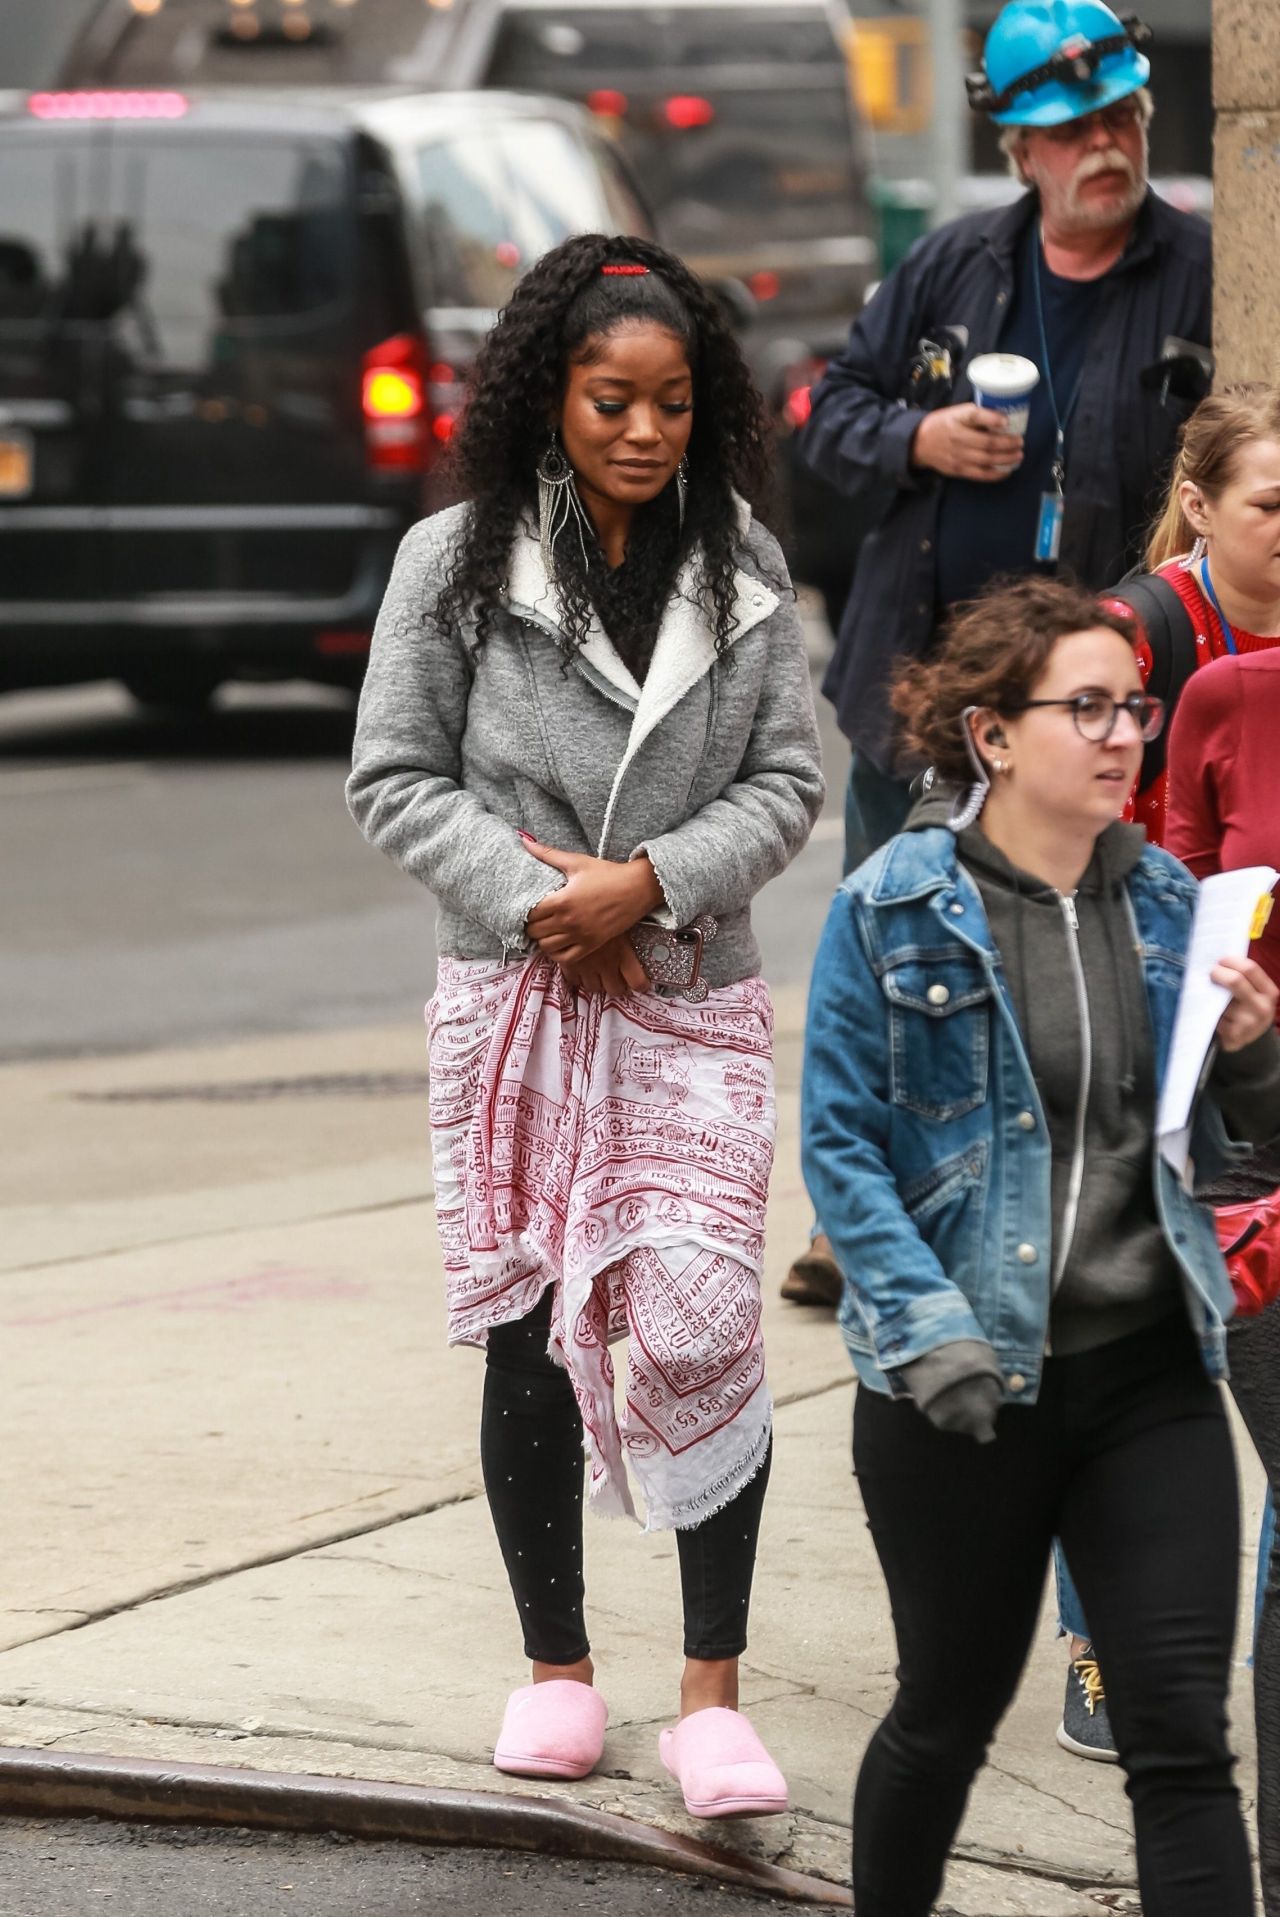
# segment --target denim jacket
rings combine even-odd
[[[1007,1402],[1031,1402],[1037,1396],[1048,1336],[1051,1280],[1051,1155],[1048,1129],[997,951],[975,883],[959,864],[953,832],[936,826],[895,837],[845,881],[835,897],[815,961],[809,1007],[803,1093],[803,1157],[809,1191],[847,1279],[840,1323],[860,1380],[877,1391],[906,1395],[899,1369],[952,1340],[986,1339],[997,1353]],[[1196,896],[1196,882],[1173,857],[1149,845],[1125,882],[1150,1016],[1158,1085],[1166,1069]],[[1226,1376],[1224,1325],[1234,1302],[1212,1219],[1158,1152],[1152,1136],[1152,1167],[1158,1216],[1181,1277],[1186,1307],[1210,1377]],[[1249,1154],[1249,1146],[1231,1144],[1216,1105],[1201,1097],[1193,1126],[1192,1153],[1201,1182]]]

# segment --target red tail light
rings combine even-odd
[[[716,116],[715,109],[710,101],[700,96],[677,95],[669,98],[662,109],[662,115],[668,125],[677,130],[688,130],[707,126],[713,122]]]
[[[83,90],[32,93],[27,100],[27,111],[36,119],[65,121],[96,120],[170,120],[182,117],[188,112],[189,103],[185,96],[175,91],[125,91]]]
[[[810,416],[812,408],[812,386],[807,384],[792,389],[786,394],[783,404],[783,413],[793,428],[798,429],[805,424]]]
[[[421,470],[426,465],[431,425],[428,398],[428,366],[424,343],[413,334],[400,334],[383,342],[364,355],[362,379],[362,408],[365,425],[366,456],[371,469],[387,471]]]
[[[616,89],[605,88],[596,90],[587,95],[586,104],[592,114],[605,118],[621,118],[626,115],[629,102],[626,94]]]
[[[792,364],[783,375],[783,395],[780,408],[783,419],[790,428],[798,431],[809,419],[812,409],[812,390],[825,371],[826,361],[820,358]]]
[[[765,302],[777,297],[781,288],[781,282],[778,273],[768,270],[760,270],[751,274],[747,282],[750,291],[758,301]]]

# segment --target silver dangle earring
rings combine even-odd
[[[947,821],[948,828],[957,833],[973,825],[979,816],[990,792],[990,775],[973,742],[970,720],[979,709],[975,704],[964,708],[961,718],[963,736],[967,754],[975,773],[975,780],[964,799],[959,801]]]
[[[1199,534],[1195,538],[1192,548],[1185,563],[1187,568],[1197,566],[1207,553],[1207,540],[1204,534]]]
[[[686,504],[689,487],[689,469],[687,457],[682,455],[676,470],[676,483],[678,514],[678,531],[682,532],[686,514]]]
[[[552,428],[549,444],[536,468],[539,506],[539,542],[548,579],[554,576],[554,553],[556,541],[567,526],[572,525],[577,533],[581,550],[584,569],[589,565],[586,536],[590,529],[577,489],[574,471],[559,442],[558,433]]]

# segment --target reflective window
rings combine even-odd
[[[351,294],[353,218],[342,150],[337,145],[231,140],[174,141],[118,132],[83,161],[72,142],[20,139],[0,149],[0,318],[59,324],[108,323],[131,330],[147,356],[187,365],[203,361],[212,331],[226,333],[292,322],[339,306]]]
[[[568,128],[552,122],[518,121],[502,126],[499,136],[514,186],[520,242],[527,264],[575,232],[599,231],[611,223],[600,178],[582,143]]]
[[[475,134],[439,141],[419,150],[418,171],[424,198],[420,224],[429,268],[431,304],[495,309],[504,304],[515,284],[522,262],[522,250],[516,234],[511,190],[499,148],[491,138]]]

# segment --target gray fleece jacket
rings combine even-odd
[[[710,912],[719,932],[706,949],[702,973],[714,988],[757,973],[761,959],[750,921],[751,897],[801,850],[821,807],[824,789],[806,651],[795,600],[767,582],[787,576],[777,542],[742,509],[735,634],[728,659],[717,658],[709,619],[687,568],[665,613],[643,686],[638,685],[597,621],[568,665],[558,642],[560,609],[533,532],[521,534],[513,550],[505,600],[478,654],[473,629],[446,627],[436,617],[437,603],[471,509],[462,505],[421,522],[404,538],[377,622],[358,717],[347,803],[365,836],[432,891],[438,902],[437,941],[440,954],[474,960],[525,951],[527,915],[563,879],[523,848],[520,828],[549,846],[622,861],[647,852],[664,895],[666,919],[678,926]]]

